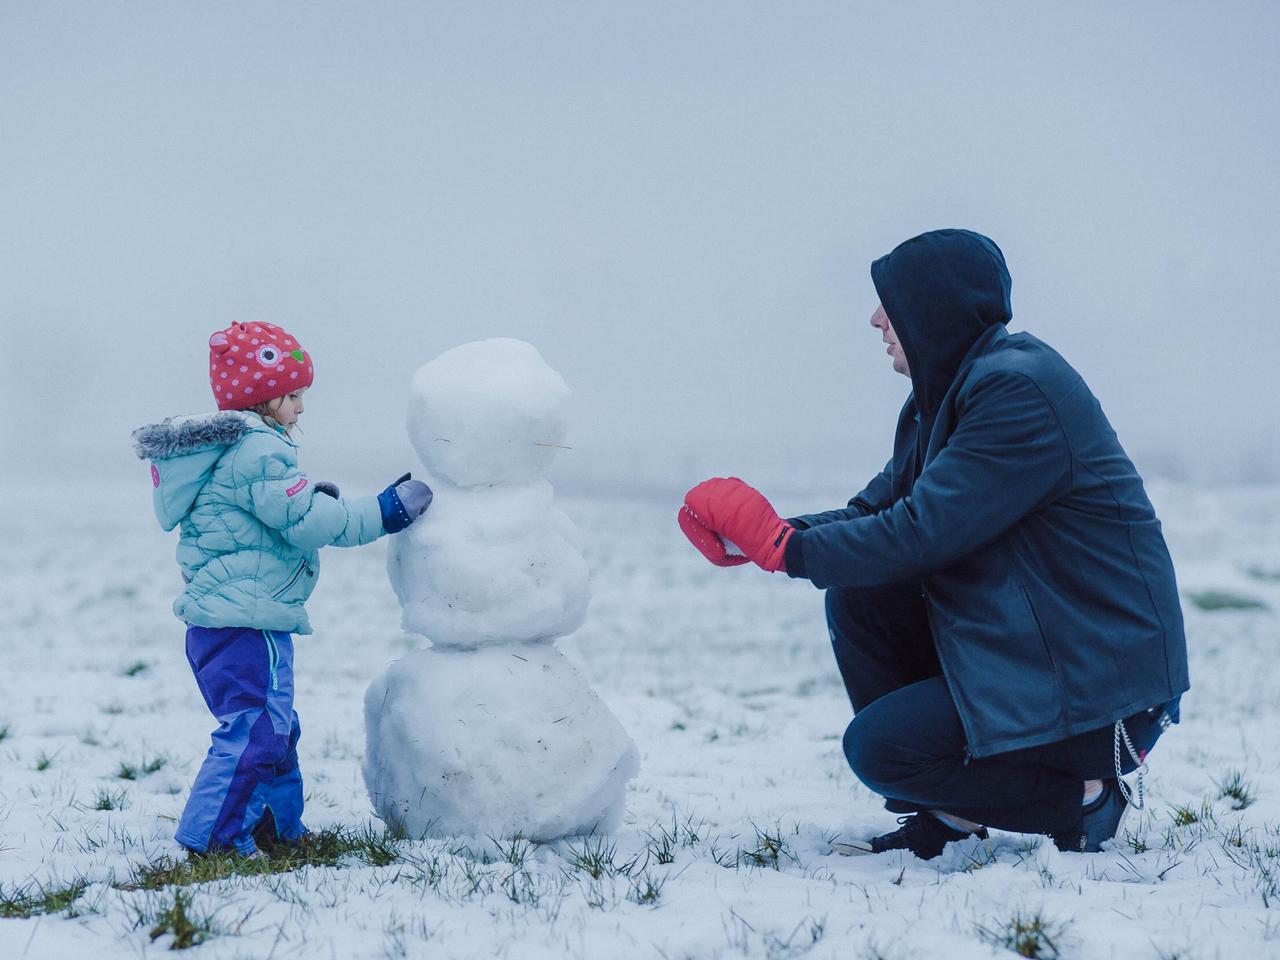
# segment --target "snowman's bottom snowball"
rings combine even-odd
[[[632,740],[575,667],[552,644],[541,644],[484,648],[475,651],[417,650],[394,663],[368,689],[364,700],[367,744],[363,773],[375,811],[396,834],[411,838],[458,835],[501,838],[518,834],[536,841],[615,830],[624,813],[626,784],[638,771],[638,755]]]

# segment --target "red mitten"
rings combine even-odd
[[[764,496],[738,478],[716,478],[700,483],[686,494],[681,524],[687,535],[712,562],[719,562],[713,546],[710,554],[690,534],[683,521],[684,511],[688,511],[692,520],[717,536],[717,540],[727,540],[738,546],[747,557],[768,572],[785,570],[784,554],[787,542],[794,531],[776,512]]]
[[[722,538],[699,521],[688,508],[682,506],[678,513],[678,522],[681,530],[689,540],[709,561],[718,566],[735,566],[749,562],[749,558],[739,553],[729,553]]]

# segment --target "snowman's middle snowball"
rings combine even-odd
[[[553,489],[547,481],[520,486],[460,489],[446,485],[438,487],[431,509],[406,531],[392,539],[388,551],[388,575],[402,607],[402,626],[406,632],[420,634],[432,640],[436,647],[473,648],[493,643],[550,641],[573,632],[583,623],[589,599],[589,571],[578,545],[578,534],[571,521],[553,502]]]

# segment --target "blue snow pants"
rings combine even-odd
[[[187,656],[203,698],[219,725],[212,733],[212,745],[198,773],[179,824],[176,841],[195,852],[234,851],[246,856],[258,849],[252,832],[268,812],[273,816],[277,838],[283,841],[297,840],[306,832],[302,823],[303,789],[296,748],[301,729],[293,704],[293,644],[290,634],[249,628],[208,628],[189,625],[186,638]]]

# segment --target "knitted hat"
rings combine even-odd
[[[313,381],[313,368],[310,356],[293,337],[280,327],[263,322],[233,324],[209,337],[211,386],[220,411],[246,409],[311,385]]]

